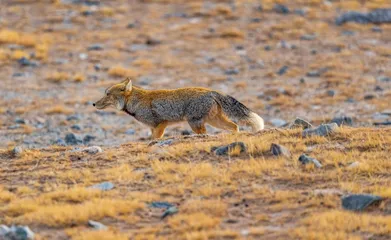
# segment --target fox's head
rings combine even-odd
[[[101,99],[94,103],[92,104],[98,109],[104,109],[111,106],[116,108],[120,110],[124,109],[126,100],[126,96],[132,91],[132,82],[128,77],[127,79],[118,84],[116,84],[106,89],[105,94]]]

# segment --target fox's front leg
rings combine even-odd
[[[167,122],[163,122],[159,124],[156,127],[152,128],[152,139],[156,139],[161,138],[164,134],[165,128],[166,128],[168,124]]]

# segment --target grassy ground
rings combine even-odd
[[[42,239],[245,239],[390,239],[391,229],[391,175],[391,129],[374,127],[373,123],[391,120],[390,114],[380,114],[390,109],[391,87],[387,77],[391,78],[391,25],[362,25],[353,23],[337,26],[334,19],[342,13],[351,10],[366,12],[378,8],[390,8],[391,2],[384,0],[350,1],[296,0],[224,1],[123,0],[75,3],[70,0],[0,0],[0,161],[0,224],[27,224]],[[166,134],[175,141],[169,146],[148,145],[149,130],[125,114],[112,111],[97,111],[91,106],[111,84],[119,82],[126,77],[131,77],[135,85],[150,89],[196,86],[207,87],[230,94],[261,115],[266,121],[267,130],[254,134],[247,133],[231,134],[209,129],[210,136],[181,136],[181,131],[190,128],[184,124],[170,127]],[[300,130],[275,129],[271,125],[275,117],[289,122],[299,116],[317,124],[327,122],[334,116],[352,116],[354,127],[343,127],[332,136],[302,138]],[[340,196],[348,193],[371,193],[387,198],[378,206],[359,214],[341,209]],[[102,146],[104,152],[91,155],[57,144],[69,133],[96,137],[87,144]],[[230,156],[215,156],[210,147],[242,140],[248,147],[247,153],[231,152]],[[148,207],[151,201],[167,201],[177,206],[179,213],[161,220],[162,210]],[[291,158],[276,158],[269,151],[273,142],[287,147],[293,153]],[[297,158],[304,153],[319,160],[324,165],[321,169],[301,165]],[[102,181],[110,181],[116,185],[113,190],[103,192],[86,188]],[[87,220],[98,220],[108,226],[109,230],[97,231],[87,227]],[[292,12],[286,15],[277,13],[273,8],[276,3],[285,4]],[[16,157],[10,149],[21,145],[25,151]],[[21,58],[30,61],[31,65],[24,66]],[[318,70],[319,76],[307,76]],[[355,167],[348,167],[354,162],[360,163]],[[286,73],[279,73],[286,66]]]
[[[235,239],[240,238],[265,239],[386,239],[391,233],[390,201],[384,201],[380,207],[361,213],[354,213],[342,210],[339,196],[348,193],[374,193],[386,198],[391,198],[390,155],[391,131],[360,128],[342,128],[333,136],[302,138],[299,130],[269,130],[255,134],[242,133],[203,137],[174,138],[172,146],[151,147],[144,143],[131,143],[115,147],[106,147],[103,152],[92,156],[85,153],[66,151],[70,148],[51,148],[27,151],[21,156],[13,158],[8,150],[1,153],[3,165],[0,175],[3,187],[0,194],[2,204],[0,221],[7,224],[27,224],[43,239],[65,239],[69,237],[76,239],[153,239],[158,236],[167,239]],[[232,152],[230,156],[215,156],[209,148],[234,141],[243,141],[248,147],[248,153]],[[162,210],[148,207],[150,201],[167,201],[176,205],[180,212],[161,221]],[[302,166],[297,159],[302,152],[315,157],[325,166],[321,170],[311,166]],[[274,157],[270,151],[271,142],[285,145],[292,153],[292,158]],[[116,187],[112,190],[104,192],[85,188],[101,181],[111,181]],[[87,227],[87,220],[97,220],[109,226],[109,230],[97,232]],[[360,162],[354,169],[348,166],[353,162]]]

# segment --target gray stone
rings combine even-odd
[[[344,125],[352,126],[353,124],[353,119],[350,117],[344,116],[342,117],[336,117],[331,120],[331,123],[335,123],[339,126]]]
[[[281,119],[273,118],[275,119],[271,119],[270,121],[273,126],[278,127],[282,127],[286,125],[287,123],[285,120]]]
[[[10,230],[10,228],[8,226],[4,225],[0,225],[0,237],[5,236]]]
[[[104,49],[104,48],[102,44],[93,44],[89,46],[88,46],[87,50],[90,51],[99,51]]]
[[[81,127],[79,125],[75,124],[76,125],[72,125],[71,128],[71,129],[80,131],[81,129]]]
[[[24,57],[23,57],[19,59],[18,62],[20,65],[20,66],[24,67],[26,66],[37,67],[38,65],[38,63],[34,61],[28,59]]]
[[[304,137],[313,136],[327,136],[337,131],[338,129],[338,125],[335,123],[332,123],[328,124],[323,124],[315,128],[310,129],[306,129],[302,132],[302,136]]]
[[[21,127],[19,124],[17,124],[15,125],[9,126],[8,129],[12,130],[17,129]]]
[[[239,74],[240,71],[238,69],[234,68],[235,69],[229,69],[225,71],[225,74],[228,75],[235,75]]]
[[[384,82],[391,82],[391,77],[385,76],[380,76],[376,78],[377,81]]]
[[[125,131],[125,134],[130,135],[134,135],[136,131],[133,129],[129,129]]]
[[[113,183],[109,182],[101,182],[103,183],[96,184],[92,186],[89,187],[89,188],[102,190],[103,191],[107,191],[113,189],[115,187]]]
[[[87,144],[93,140],[97,138],[96,137],[92,135],[87,134],[87,135],[84,136],[83,141],[84,144]]]
[[[288,66],[284,66],[280,68],[277,72],[277,74],[281,76],[282,75],[283,75],[288,71],[289,67]]]
[[[55,145],[62,146],[66,146],[67,145],[65,141],[62,139],[61,138],[57,139],[54,143]]]
[[[247,149],[246,145],[242,142],[234,142],[228,145],[217,147],[212,147],[211,150],[215,154],[219,156],[228,155],[229,152],[233,149],[237,147],[241,148],[240,149],[240,153],[246,152],[247,150]]]
[[[312,158],[304,154],[302,154],[299,158],[298,160],[304,165],[313,163],[317,168],[322,168],[322,164],[317,160],[318,159]]]
[[[154,208],[163,208],[167,209],[171,207],[174,207],[174,205],[170,203],[166,202],[162,202],[156,201],[151,203],[150,202],[149,207]]]
[[[23,148],[20,146],[15,146],[17,147],[13,148],[12,152],[14,156],[18,157],[22,155],[23,151]]]
[[[34,234],[30,229],[28,226],[11,226],[10,228],[6,227],[8,226],[2,225],[0,227],[0,239],[5,240],[33,240],[34,238]]]
[[[21,118],[16,118],[15,121],[15,123],[20,124],[26,124],[26,120]]]
[[[306,74],[307,77],[319,77],[324,73],[328,71],[328,69],[326,66],[325,68],[321,68],[317,70],[311,71]]]
[[[358,161],[354,162],[348,165],[347,168],[352,169],[356,168],[360,166],[360,162],[356,162]]]
[[[79,115],[76,114],[74,115],[67,116],[66,120],[69,121],[75,121],[73,120],[77,121],[81,119]]]
[[[288,149],[285,147],[281,145],[272,143],[271,146],[270,150],[273,155],[276,156],[283,156],[289,158],[291,157],[291,153],[290,153],[289,149]]]
[[[380,203],[383,199],[379,196],[368,194],[353,194],[351,195],[343,196],[341,200],[342,200],[342,207],[347,210],[358,211],[360,211],[364,210],[371,205]]]
[[[314,34],[304,34],[306,35],[302,35],[300,39],[302,40],[311,41],[316,39],[318,37]]]
[[[308,129],[313,127],[312,124],[305,120],[300,118],[296,118],[294,121],[289,127],[291,129],[297,128]]]
[[[391,125],[391,121],[386,121],[384,122],[377,122],[373,124],[376,126],[390,126]]]
[[[88,58],[88,54],[84,53],[80,53],[79,56],[80,59],[82,60],[86,60]]]
[[[273,8],[273,9],[276,13],[285,14],[289,14],[290,12],[289,8],[284,5],[280,4],[275,4]]]
[[[77,136],[73,133],[67,133],[65,137],[65,141],[67,145],[75,145],[82,144],[83,142],[83,140],[78,136]]]
[[[336,91],[334,90],[329,90],[326,92],[328,96],[333,97],[336,95]]]
[[[92,229],[101,230],[107,230],[108,228],[108,227],[101,223],[96,221],[90,220],[88,220],[88,226],[94,228]]]
[[[353,11],[345,13],[340,16],[336,19],[336,23],[337,25],[341,25],[347,22],[354,22],[362,24],[374,23],[376,24],[387,23],[391,23],[391,8],[389,9],[377,9],[372,11],[368,13],[355,12]]]
[[[174,206],[169,208],[163,213],[163,216],[162,214],[161,219],[163,219],[171,215],[173,215],[177,213],[178,213],[178,209]]]
[[[81,151],[88,153],[89,154],[94,154],[101,153],[104,151],[98,146],[92,146],[90,147],[85,148]]]

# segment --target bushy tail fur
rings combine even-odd
[[[253,112],[247,107],[243,104],[234,98],[228,95],[224,95],[214,91],[212,93],[215,100],[221,107],[223,111],[227,117],[236,122],[240,124],[243,124],[251,127],[254,132],[264,129],[264,120],[257,114]]]

